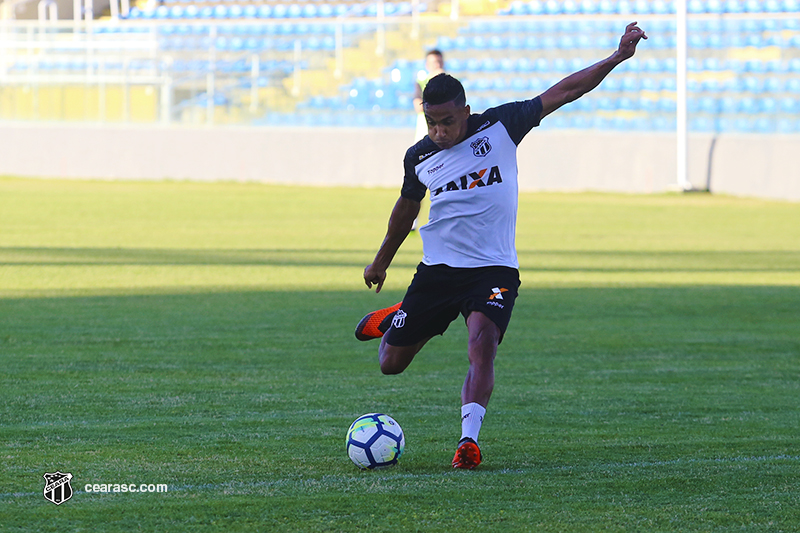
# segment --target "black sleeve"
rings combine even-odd
[[[518,145],[529,131],[540,124],[542,108],[541,98],[538,96],[530,100],[516,102],[512,102],[487,110],[485,114],[491,114],[503,123],[514,143]]]
[[[427,189],[425,185],[420,182],[415,170],[417,153],[416,146],[409,149],[406,153],[404,160],[404,178],[403,185],[401,189],[401,197],[417,201],[421,201],[425,196]]]

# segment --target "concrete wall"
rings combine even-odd
[[[116,179],[161,179],[230,180],[322,185],[384,186],[399,187],[402,179],[402,159],[413,135],[412,130],[325,128],[203,128],[0,124],[0,175]],[[524,190],[656,192],[676,189],[676,136],[662,133],[629,133],[532,130],[519,147],[520,186]],[[690,181],[698,189],[709,185],[712,192],[800,201],[800,167],[795,154],[800,153],[800,136],[724,135],[715,140],[709,134],[690,137],[689,164]]]

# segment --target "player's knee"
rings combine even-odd
[[[387,350],[382,350],[379,357],[380,367],[381,372],[385,375],[401,374],[409,364],[405,359],[400,357],[396,354],[391,353]]]
[[[402,373],[404,369],[397,365],[383,361],[381,361],[380,367],[382,374],[387,375],[394,375]]]
[[[494,351],[499,343],[501,335],[499,328],[493,322],[489,322],[478,327],[470,328],[469,335],[469,344],[473,346],[480,347],[489,350]]]

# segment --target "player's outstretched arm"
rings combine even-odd
[[[386,277],[386,271],[401,245],[411,230],[414,222],[420,212],[420,202],[400,197],[396,203],[391,214],[386,235],[373,262],[364,269],[364,279],[368,289],[376,284],[376,293],[380,292]]]
[[[541,95],[542,105],[542,118],[564,105],[577,99],[597,87],[604,78],[620,63],[634,55],[638,43],[642,38],[647,39],[645,33],[637,26],[637,22],[633,22],[627,25],[625,33],[621,38],[618,49],[610,56],[604,60],[573,74],[562,80]]]

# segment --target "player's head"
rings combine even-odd
[[[464,139],[467,129],[467,123],[470,113],[470,109],[466,102],[465,92],[462,84],[455,78],[447,74],[442,73],[429,80],[423,92],[423,110],[428,126],[428,134],[433,142],[443,149],[448,149],[457,144]]]
[[[442,52],[437,49],[433,49],[428,51],[425,58],[425,70],[430,74],[432,74],[444,72],[444,58]]]

